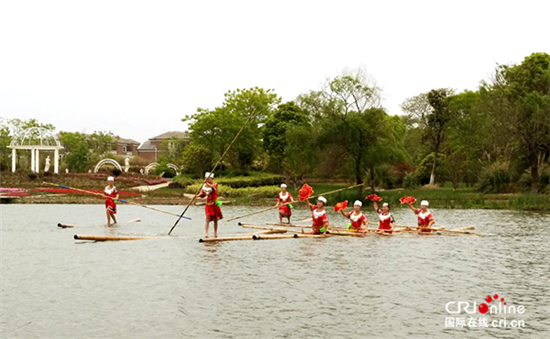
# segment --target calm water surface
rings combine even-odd
[[[434,210],[439,225],[460,226],[475,223],[478,231],[492,234],[486,237],[454,236],[335,237],[324,239],[291,239],[264,241],[242,241],[202,244],[197,241],[203,234],[203,209],[199,207],[189,210],[192,221],[182,220],[170,239],[102,243],[78,242],[72,239],[75,234],[134,235],[164,235],[175,221],[173,217],[133,206],[119,206],[118,219],[123,222],[140,216],[142,223],[127,223],[115,228],[106,228],[102,205],[1,205],[1,286],[0,337],[5,338],[351,338],[379,337],[384,338],[548,338],[550,306],[550,214],[505,211],[473,210]],[[495,293],[503,296],[510,305],[525,305],[525,315],[509,318],[525,320],[526,328],[445,328],[446,304],[451,301],[483,302],[483,297]],[[414,224],[416,219],[409,210],[398,209],[394,212],[399,223]],[[254,231],[241,229],[235,223],[221,222],[220,235]],[[248,212],[248,207],[223,207],[226,218]],[[275,221],[277,215],[263,214],[246,221]],[[58,229],[57,222],[82,225],[72,229]],[[344,225],[342,217],[330,212],[331,222]],[[306,210],[296,210],[296,220],[307,217]],[[158,206],[176,212],[181,211],[181,206]],[[369,219],[374,220],[375,215],[369,211]]]

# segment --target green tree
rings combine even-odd
[[[95,131],[89,136],[88,141],[89,145],[94,154],[98,156],[102,156],[111,151],[116,140],[115,135],[111,132]]]
[[[448,128],[450,117],[448,107],[448,102],[447,97],[453,94],[452,90],[444,88],[431,90],[430,92],[421,94],[415,97],[407,99],[401,106],[403,111],[407,113],[411,124],[418,126],[422,132],[423,140],[426,141],[430,148],[428,151],[433,152],[433,161],[429,184],[434,185],[436,181],[436,173],[438,162],[439,153],[446,138],[446,132]]]
[[[204,145],[194,144],[190,144],[184,148],[181,158],[181,162],[183,165],[184,170],[188,173],[192,173],[201,176],[207,171],[211,170],[214,156],[212,150]]]
[[[10,144],[12,139],[10,133],[9,126],[0,126],[0,172],[10,168],[11,159],[10,161],[11,150],[7,148]]]
[[[195,114],[183,119],[183,121],[193,121],[190,125],[190,132],[191,141],[208,147],[215,152],[217,157],[221,156],[229,144],[250,115],[250,120],[224,160],[224,162],[236,168],[245,169],[250,167],[262,150],[262,139],[261,126],[272,113],[273,109],[280,102],[280,98],[270,90],[265,90],[258,88],[232,91],[225,94],[225,100],[222,106],[209,110],[199,108]]]
[[[67,165],[69,169],[75,171],[79,172],[83,172],[90,163],[91,155],[88,144],[86,136],[84,134],[76,132],[60,132],[61,136],[60,141],[65,148],[66,151],[63,160]]]
[[[313,126],[302,124],[288,126],[286,133],[286,145],[284,151],[284,158],[283,165],[285,172],[294,183],[302,183],[306,177],[314,175],[318,161],[319,147]]]
[[[485,108],[491,116],[495,127],[499,132],[512,138],[519,145],[529,164],[531,177],[531,193],[538,193],[539,165],[550,152],[550,55],[546,53],[534,53],[524,59],[523,63],[516,65],[501,65],[497,67],[494,79],[491,83],[484,82],[480,89]]]
[[[392,142],[397,140],[388,129],[393,124],[401,124],[398,118],[390,123],[389,118],[383,109],[377,107],[380,102],[380,91],[372,79],[366,75],[362,70],[352,72],[346,72],[328,81],[322,90],[317,92],[313,91],[298,97],[297,101],[305,112],[312,117],[314,124],[320,125],[321,129],[320,139],[325,147],[330,150],[338,149],[336,157],[331,157],[332,161],[345,164],[359,185],[363,182],[363,177],[367,169],[371,169],[382,164],[390,158],[385,156],[385,152],[379,146],[382,140],[386,140],[385,149],[394,148],[402,148],[396,153],[405,154],[403,146]],[[374,171],[371,171],[371,179],[374,175]]]
[[[267,153],[271,158],[273,163],[279,163],[283,160],[286,146],[287,144],[287,137],[286,133],[290,126],[309,124],[308,118],[299,106],[298,106],[292,101],[286,103],[281,104],[270,117],[266,119],[266,122],[263,128],[263,146]]]

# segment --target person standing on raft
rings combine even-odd
[[[278,199],[277,203],[274,207],[279,207],[279,217],[280,223],[283,223],[283,218],[288,218],[288,224],[292,223],[290,219],[292,213],[291,211],[292,205],[290,204],[296,202],[291,195],[287,190],[287,185],[283,183],[280,187],[281,187],[281,191],[278,195]]]
[[[107,178],[108,184],[104,190],[104,194],[106,197],[105,202],[107,219],[108,223],[107,225],[109,226],[117,224],[117,221],[115,215],[117,211],[116,210],[117,205],[116,204],[117,200],[119,197],[119,193],[117,189],[114,185],[114,177],[110,176]],[[111,225],[111,219],[112,218],[113,222]]]
[[[395,220],[390,212],[390,208],[388,203],[383,203],[381,210],[379,207],[377,201],[373,201],[373,205],[374,209],[378,214],[379,218],[379,230],[388,233],[392,233],[395,227]]]
[[[369,222],[368,221],[366,216],[361,212],[362,202],[357,199],[354,203],[352,212],[346,212],[341,209],[340,211],[342,215],[350,220],[350,223],[348,227],[348,231],[357,232],[365,232]],[[365,226],[365,230],[363,227],[361,226]]]
[[[326,212],[324,208],[327,202],[326,198],[319,196],[316,205],[311,204],[308,199],[305,199],[306,204],[312,213],[312,231],[305,232],[302,228],[302,233],[307,234],[326,234],[328,230],[329,223]]]
[[[205,175],[206,181],[203,186],[200,195],[201,198],[206,198],[205,212],[206,216],[205,231],[205,238],[208,238],[209,228],[210,221],[214,223],[214,237],[217,237],[218,225],[218,221],[222,219],[223,217],[220,206],[221,204],[218,200],[218,184],[213,182],[214,173],[206,172]]]
[[[423,200],[420,205],[421,205],[420,209],[415,208],[410,202],[409,205],[410,209],[418,216],[418,228],[423,232],[429,232],[431,227],[435,222],[433,215],[429,209],[428,211],[429,201]]]

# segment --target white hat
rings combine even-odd
[[[107,181],[114,181],[114,177],[113,176],[109,176],[107,179]]]
[[[321,196],[316,200],[323,202],[325,204],[327,203],[327,199],[322,196]]]
[[[214,173],[208,172],[205,173],[205,178],[214,178]]]
[[[357,199],[354,203],[354,207],[355,205],[362,206],[362,202],[358,200]]]
[[[423,206],[429,207],[427,206],[429,206],[429,202],[426,200],[422,200],[420,205]]]
[[[287,185],[283,183],[283,184],[280,185],[281,188],[287,188]]]
[[[388,206],[390,205],[386,202],[382,204],[384,205],[383,206],[389,207]]]

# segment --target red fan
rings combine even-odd
[[[299,200],[302,201],[308,199],[313,193],[314,192],[312,188],[306,182],[299,191]]]
[[[347,207],[348,203],[347,199],[346,201],[337,203],[334,207],[334,211],[337,212],[340,210],[345,210]]]
[[[380,201],[383,199],[376,194],[371,194],[367,196],[366,195],[366,199],[373,201]]]
[[[400,199],[401,204],[405,204],[405,203],[407,204],[416,202],[416,199],[414,197],[410,196],[406,196],[401,198]]]

